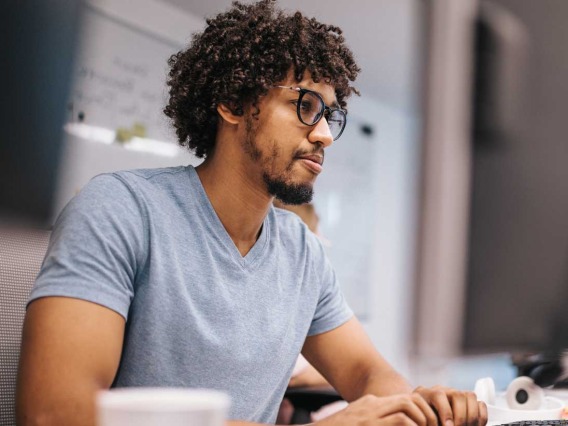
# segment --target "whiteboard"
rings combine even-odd
[[[119,128],[130,129],[136,124],[144,126],[147,138],[173,142],[177,139],[162,110],[167,103],[167,89],[166,82],[168,70],[167,60],[170,56],[183,48],[183,44],[162,36],[139,25],[133,25],[115,14],[93,4],[86,3],[84,14],[82,35],[73,77],[73,86],[69,103],[68,122],[81,122],[114,130]],[[186,27],[187,35],[198,29]]]
[[[55,204],[53,213],[54,219],[71,198],[95,175],[124,169],[165,167],[189,164],[197,165],[200,161],[187,150],[177,146],[177,138],[162,111],[167,101],[166,79],[168,70],[167,59],[187,45],[192,33],[200,30],[205,22],[156,0],[137,0],[135,8],[130,0],[88,0],[84,2],[81,39],[75,61],[72,87],[68,105],[68,115]],[[142,124],[146,129],[146,136],[137,146],[145,149],[133,150],[134,141],[128,144],[114,143],[114,132],[119,128],[131,129],[136,124]]]

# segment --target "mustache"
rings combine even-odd
[[[308,151],[304,150],[299,150],[295,152],[294,157],[295,158],[312,155],[318,155],[322,157],[322,165],[325,158],[325,152],[323,148],[315,146],[313,150]]]

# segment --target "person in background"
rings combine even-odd
[[[24,324],[17,391],[17,417],[19,425],[95,425],[95,394],[103,388],[136,386],[206,388],[222,390],[232,398],[228,426],[273,423],[300,351],[350,405],[315,424],[322,426],[345,425],[474,426],[487,422],[486,407],[471,393],[440,387],[415,389],[378,353],[343,297],[334,272],[319,241],[294,214],[272,207],[274,197],[289,205],[311,202],[315,180],[323,169],[325,153],[341,135],[347,122],[346,108],[359,68],[339,29],[300,14],[281,11],[272,0],[263,0],[249,4],[234,2],[230,10],[207,20],[204,31],[194,36],[189,47],[170,58],[169,102],[164,111],[174,125],[180,143],[205,160],[198,166],[114,172],[96,177],[66,206],[54,225],[47,254],[31,295]]]
[[[298,205],[293,205],[285,204],[276,198],[273,202],[273,205],[278,208],[286,210],[292,212],[298,216],[306,225],[311,232],[315,235],[319,237],[320,236],[319,223],[319,217],[316,211],[314,204],[310,202]]]
[[[290,381],[288,385],[289,388],[309,387],[310,388],[332,388],[325,378],[300,354],[291,375]],[[306,225],[310,231],[319,238],[322,238],[319,228],[319,217],[313,203],[309,203],[298,205],[287,205],[276,199],[273,203],[275,207],[290,211],[296,214]],[[338,401],[321,407],[317,412],[311,413],[311,417],[312,421],[318,421],[335,413],[346,407],[347,402],[343,401]],[[290,424],[294,410],[292,403],[286,397],[282,402],[278,413],[277,424]]]

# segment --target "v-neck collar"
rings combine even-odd
[[[270,212],[264,219],[260,235],[256,242],[245,256],[243,257],[220,220],[202,184],[197,172],[193,166],[188,166],[189,178],[193,186],[197,189],[197,193],[199,200],[198,204],[202,210],[203,216],[208,222],[222,244],[235,261],[244,269],[249,269],[253,268],[257,261],[266,250],[270,234]]]

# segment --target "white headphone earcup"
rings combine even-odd
[[[541,408],[543,404],[545,395],[543,389],[536,385],[531,378],[523,376],[515,379],[510,383],[506,391],[506,400],[509,408],[519,410],[537,410]]]
[[[496,394],[494,381],[491,377],[488,377],[477,380],[475,386],[474,391],[479,401],[483,401],[488,405],[495,405]]]

